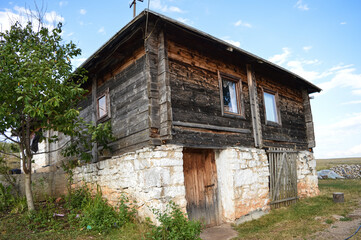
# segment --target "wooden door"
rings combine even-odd
[[[269,162],[270,172],[270,182],[271,208],[273,209],[278,208],[283,206],[287,206],[297,202],[298,197],[297,188],[297,160],[298,152],[294,150],[290,149],[278,148],[270,148],[267,152]]]
[[[218,225],[219,223],[218,201],[217,180],[217,175],[214,152],[213,150],[197,149],[184,149],[183,154],[184,166],[184,175],[186,192],[187,208],[188,217],[193,220],[199,220],[208,226]]]

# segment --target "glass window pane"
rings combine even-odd
[[[264,95],[265,105],[266,113],[266,117],[267,121],[278,122],[277,110],[276,108],[275,95],[268,93],[265,92]]]
[[[239,113],[237,100],[236,83],[231,81],[223,80],[223,99],[224,111],[227,112],[235,113]]]
[[[106,99],[106,96],[105,95],[101,97],[98,100],[98,112],[99,116],[97,117],[101,118],[105,116],[106,115],[107,115]]]

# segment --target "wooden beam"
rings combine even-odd
[[[260,149],[263,145],[262,139],[261,122],[260,118],[258,101],[257,94],[257,90],[256,81],[252,67],[250,64],[247,64],[247,77],[249,89],[250,102],[251,108],[251,112],[253,129],[253,133],[255,145],[255,147],[260,147]]]
[[[248,129],[235,128],[229,127],[225,127],[213,125],[203,124],[197,123],[183,122],[177,121],[173,121],[173,125],[175,126],[179,126],[195,128],[208,129],[212,130],[223,131],[239,133],[249,133],[252,132]]]
[[[171,127],[172,129],[172,121],[173,117],[172,116],[171,99],[170,76],[169,70],[168,53],[166,43],[166,38],[165,34],[162,30],[159,35],[158,56],[158,74],[157,79],[158,77],[159,95],[159,101],[160,129],[159,131],[161,139],[163,140],[172,138]]]
[[[92,120],[93,124],[97,125],[97,78],[95,75],[92,79]],[[97,143],[93,143],[92,146],[92,162],[94,163],[98,161],[98,154],[97,147],[98,147]]]
[[[303,103],[305,119],[306,132],[308,145],[308,148],[313,148],[316,146],[315,141],[314,131],[314,127],[312,115],[311,107],[308,93],[306,89],[303,89],[302,91]]]

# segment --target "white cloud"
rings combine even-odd
[[[169,8],[169,12],[173,12],[182,13],[184,12],[179,8],[174,6],[170,6]]]
[[[350,88],[350,92],[354,95],[361,96],[361,74],[356,72],[356,68],[351,64],[346,65],[342,63],[339,64],[323,71],[319,71],[315,70],[315,66],[323,64],[317,59],[310,60],[298,59],[291,59],[291,49],[284,47],[281,54],[277,54],[269,58],[269,61],[273,62],[277,64],[282,65],[291,71],[300,76],[310,81],[319,80],[328,77],[327,81],[319,82],[318,85],[323,91],[318,94],[324,94],[332,89],[339,88]]]
[[[331,90],[332,89],[342,87],[350,87],[352,90],[352,94],[357,95],[361,95],[361,74],[359,74],[355,73],[356,69],[354,68],[348,67],[350,68],[344,68],[340,69],[335,72],[329,72],[334,75],[333,76],[331,80],[326,82],[318,83],[319,87],[323,89],[323,94]]]
[[[237,26],[242,26],[250,28],[252,28],[252,25],[246,22],[241,21],[243,20],[239,20],[233,24],[235,25],[233,26],[239,27]]]
[[[328,70],[329,71],[320,72],[313,70],[308,70],[304,69],[306,68],[310,65],[316,65],[320,64],[320,62],[317,58],[313,60],[294,60],[288,61],[286,65],[289,70],[306,79],[310,81],[313,81],[317,79],[323,78],[332,74],[333,73]]]
[[[361,89],[357,89],[359,90],[352,90],[352,94],[356,95],[360,95],[361,97]]]
[[[286,47],[282,48],[282,50],[283,52],[281,54],[277,54],[269,58],[268,60],[276,64],[279,64],[280,65],[284,63],[287,59],[291,53],[290,49]]]
[[[361,144],[354,146],[347,150],[348,155],[356,156],[360,156],[361,154]]]
[[[86,61],[87,58],[78,58],[76,59],[72,59],[72,64],[74,68],[76,68],[80,66],[84,61]]]
[[[343,69],[345,69],[350,68],[354,66],[353,64],[345,65],[342,63],[338,64],[338,65],[333,67],[328,70],[332,72],[337,71]]]
[[[295,7],[296,7],[301,10],[305,11],[309,10],[309,8],[307,4],[304,4],[302,0],[298,0],[296,4],[295,3]]]
[[[237,47],[240,47],[240,42],[238,41],[231,40],[225,39],[223,40],[226,41],[226,42],[231,44]]]
[[[180,17],[176,19],[178,20],[177,21],[181,22],[185,24],[191,25],[194,23],[189,19]]]
[[[312,46],[304,46],[303,49],[306,53],[307,52],[312,49]]]
[[[341,22],[340,25],[346,25],[348,23],[346,22]]]
[[[46,22],[50,23],[55,22],[64,22],[64,18],[59,15],[54,11],[49,12],[45,13],[45,14],[44,18]]]
[[[104,27],[100,27],[102,28],[98,29],[98,33],[105,34],[106,34],[105,29]]]
[[[60,7],[66,6],[68,3],[68,1],[60,1],[59,4]]]
[[[80,9],[80,11],[79,11],[81,15],[84,15],[88,12],[84,9]]]
[[[165,12],[169,12],[184,13],[184,11],[178,7],[174,6],[171,6],[169,7],[160,0],[152,0],[150,3],[150,8],[160,11]]]
[[[317,141],[317,145],[316,152],[318,156],[322,156],[322,158],[347,157],[360,156],[361,152],[361,145],[360,140],[354,138],[355,136],[359,136],[361,133],[361,112],[355,113],[344,116],[342,119],[330,124],[321,126],[315,125],[315,129]]]
[[[17,21],[24,25],[29,21],[33,22],[33,26],[34,30],[36,30],[39,24],[39,23],[34,16],[38,15],[36,11],[32,11],[25,8],[24,7],[14,6],[14,8],[12,9],[4,9],[0,11],[0,15],[1,31],[5,31],[10,29],[11,25],[15,23]],[[50,11],[52,12],[45,12],[43,18],[43,25],[51,30],[52,29],[53,29],[57,22],[64,22],[65,20],[64,18],[59,15],[54,11]]]
[[[361,104],[361,100],[354,100],[356,101],[351,101],[342,103],[339,105],[350,105],[357,104]]]

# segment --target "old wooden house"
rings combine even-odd
[[[80,66],[88,70],[89,80],[85,86],[90,92],[81,104],[82,109],[81,116],[98,123],[110,121],[116,140],[111,144],[112,154],[103,155],[94,147],[94,162],[75,169],[75,182],[79,184],[84,181],[98,184],[110,201],[115,201],[123,193],[137,200],[139,215],[153,217],[151,208],[163,209],[169,200],[173,200],[183,208],[191,219],[202,219],[209,225],[238,221],[262,214],[271,208],[294,202],[300,197],[312,196],[318,193],[317,178],[315,174],[315,162],[312,151],[315,144],[309,94],[321,91],[318,87],[299,76],[261,58],[205,33],[152,11],[143,11],[116,34]],[[45,157],[45,164],[56,164],[57,157],[53,154]]]

